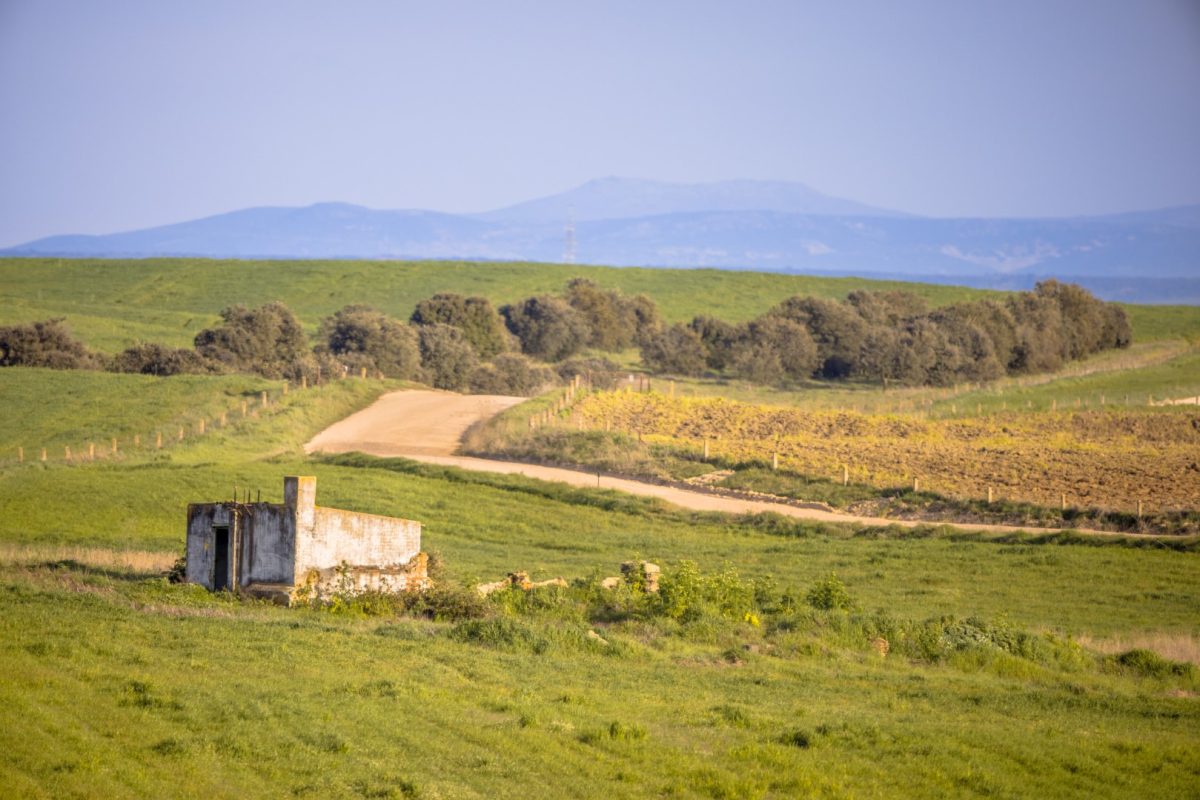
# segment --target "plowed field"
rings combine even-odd
[[[1064,494],[1072,506],[1134,510],[1140,500],[1147,512],[1200,508],[1200,413],[1178,409],[1167,412],[1111,410],[999,414],[972,419],[924,420],[843,412],[819,412],[746,404],[720,399],[671,398],[651,393],[614,392],[585,396],[573,410],[585,425],[640,433],[645,440],[700,451],[707,438],[711,457],[733,461],[770,460],[777,451],[781,468],[808,475],[840,478],[845,464],[852,481],[883,487],[911,485],[915,477],[923,489],[963,498],[984,498],[991,487],[995,498],[1057,506]]]

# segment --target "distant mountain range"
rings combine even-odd
[[[419,210],[382,211],[341,203],[323,203],[301,208],[273,207],[253,208],[177,224],[99,236],[54,236],[0,251],[5,256],[112,257],[187,256],[249,258],[393,258],[563,261],[566,254],[565,232],[568,221],[575,227],[577,261],[623,266],[705,267],[920,280],[999,288],[1025,288],[1044,276],[1079,282],[1106,298],[1142,302],[1200,303],[1200,205],[1105,216],[1047,219],[926,218],[830,197],[801,184],[747,180],[688,185],[606,177],[567,192],[480,214],[451,214]]]

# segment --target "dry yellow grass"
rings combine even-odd
[[[49,562],[70,561],[90,567],[105,569],[118,569],[140,574],[152,575],[161,573],[170,569],[176,558],[173,554],[147,551],[123,551],[94,548],[59,546],[24,545],[8,543],[0,543],[0,564],[6,565],[25,566]]]
[[[1148,414],[1121,409],[995,414],[977,418],[931,419],[757,405],[716,398],[672,398],[657,393],[618,392],[588,394],[573,409],[575,425],[633,433],[641,440],[699,453],[706,439],[710,455],[730,462],[771,461],[774,454],[781,469],[839,480],[844,466],[853,482],[884,488],[913,485],[954,498],[981,499],[992,490],[996,499],[1057,506],[1064,495],[1071,506],[1133,512],[1141,502],[1150,513],[1195,508],[1200,504],[1200,418],[1188,413]]]
[[[1104,655],[1113,655],[1136,649],[1149,650],[1169,660],[1200,665],[1200,637],[1189,634],[1147,631],[1100,638],[1095,638],[1085,635],[1078,638],[1079,645]]]

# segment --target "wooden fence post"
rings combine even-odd
[[[265,408],[268,404],[268,395],[266,390],[261,391],[261,406]]]
[[[118,441],[116,437],[112,437],[111,442],[111,454],[115,456],[118,452]]]
[[[202,418],[198,423],[198,433],[201,435],[205,434],[206,430],[206,421]]]
[[[916,476],[913,479],[913,492],[919,492],[919,480]]]
[[[162,432],[157,430],[156,435],[156,448],[161,449],[163,444]]]
[[[990,506],[993,502],[993,489],[989,486],[987,489],[987,502]]]
[[[842,469],[842,482],[843,486],[848,485],[848,465],[843,464]]]
[[[90,461],[95,459],[95,442],[89,442],[88,447],[88,460]]]
[[[702,459],[706,462],[709,458],[709,441],[706,437],[703,441],[703,452]]]
[[[183,426],[179,426],[177,438],[181,442],[184,438],[184,430]]]
[[[43,447],[40,452],[40,461],[45,462],[47,461],[47,450]]]
[[[779,467],[779,456],[777,451],[772,453],[772,470],[777,471]]]

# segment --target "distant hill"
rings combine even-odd
[[[909,216],[830,197],[796,183],[734,181],[706,184],[674,184],[611,178],[590,182],[569,192],[481,214],[451,214],[419,210],[381,211],[342,203],[324,203],[301,208],[253,208],[172,225],[99,236],[53,236],[1,251],[0,255],[90,257],[194,256],[248,258],[408,258],[561,261],[564,257],[564,229],[570,210],[576,223],[577,256],[580,262],[621,266],[708,267],[938,281],[990,288],[1026,288],[1039,277],[1054,276],[1079,282],[1107,298],[1139,302],[1200,303],[1200,205],[1107,216],[1054,219],[944,219]]]
[[[795,214],[892,217],[909,215],[823,194],[801,183],[772,181],[741,180],[688,184],[610,177],[591,181],[569,191],[474,216],[488,221],[511,223],[552,223],[561,227],[570,215],[577,221],[586,221],[644,217],[680,213],[726,211],[770,211]]]

